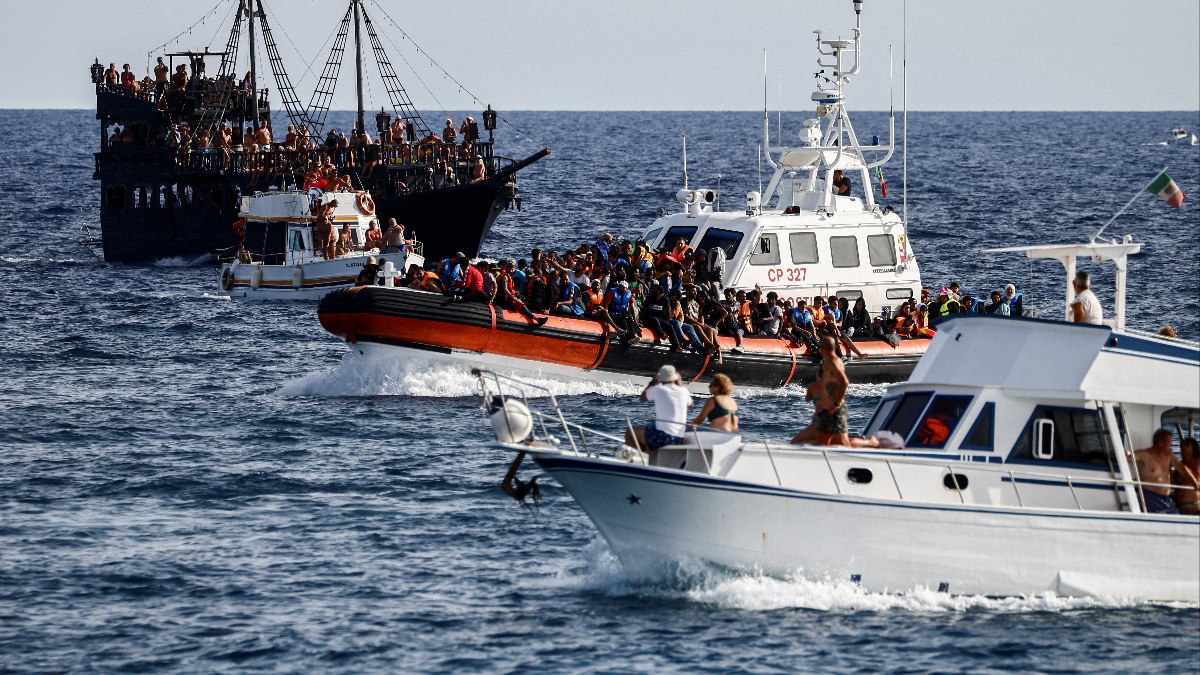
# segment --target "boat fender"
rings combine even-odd
[[[356,204],[359,211],[368,216],[375,214],[375,204],[370,194],[366,191],[357,193]]]
[[[232,266],[225,268],[222,273],[221,280],[221,287],[226,291],[231,291],[234,283],[234,271]]]
[[[533,427],[531,414],[528,408],[523,402],[513,399],[503,400],[498,396],[494,396],[489,407],[489,418],[495,435],[498,441],[504,443],[519,443],[528,437],[532,431]]]
[[[293,275],[293,288],[297,290],[302,289],[304,278],[303,266],[298,264],[294,266]]]
[[[251,273],[250,283],[252,290],[258,290],[260,286],[262,277],[262,265],[253,265],[254,268]]]

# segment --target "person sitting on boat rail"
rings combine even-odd
[[[517,292],[514,282],[515,262],[510,258],[502,263],[499,275],[496,280],[497,296],[500,306],[508,308],[519,313],[530,323],[536,327],[544,325],[547,321],[547,317],[537,317],[524,303]]]
[[[683,384],[682,379],[675,367],[669,364],[661,367],[654,379],[653,377],[638,398],[642,401],[652,401],[655,405],[655,420],[653,424],[626,430],[625,444],[640,450],[648,450],[652,452],[664,446],[682,444],[686,432],[687,409],[694,406],[691,395]]]
[[[623,338],[623,331],[610,317],[605,305],[606,298],[600,280],[592,280],[588,289],[583,292],[584,316],[595,320],[611,332]]]
[[[738,405],[731,395],[733,391],[732,380],[722,372],[714,375],[709,385],[710,396],[692,422],[693,426],[699,426],[707,421],[710,428],[735,433],[739,431],[739,420]]]
[[[1075,300],[1070,306],[1071,318],[1074,323],[1084,323],[1096,325],[1102,325],[1103,320],[1102,309],[1098,298],[1090,288],[1090,279],[1088,273],[1080,271],[1076,273],[1072,283],[1076,295]]]
[[[1184,487],[1185,482],[1184,477],[1176,472],[1174,482],[1177,486],[1175,498],[1178,510],[1182,514],[1192,515],[1200,514],[1200,490]],[[1181,462],[1190,469],[1193,476],[1200,477],[1200,445],[1195,438],[1187,437],[1180,440],[1180,448]]]
[[[608,291],[605,295],[604,303],[606,312],[611,322],[618,327],[622,334],[620,340],[623,347],[627,347],[641,338],[640,328],[634,317],[635,308],[632,291],[629,282],[621,278]]]
[[[1173,435],[1168,429],[1160,428],[1154,432],[1151,447],[1135,451],[1134,455],[1139,478],[1143,483],[1143,495],[1147,513],[1178,514],[1179,512],[1171,497],[1171,471],[1173,467],[1180,477],[1182,483],[1200,489],[1200,481],[1190,468],[1178,459],[1171,450]]]
[[[556,288],[556,298],[554,308],[555,313],[576,317],[584,315],[584,309],[579,286],[571,280],[571,274],[564,270],[559,272],[558,282]]]
[[[451,287],[454,298],[460,300],[489,303],[491,299],[485,295],[485,281],[479,269],[471,265],[469,257],[460,252],[456,256],[458,263],[458,275]]]

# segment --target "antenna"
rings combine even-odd
[[[906,14],[907,0],[903,0],[902,7],[902,99],[903,111],[902,115],[903,123],[902,141],[903,145],[902,166],[902,215],[907,239],[908,210],[907,205],[907,84],[907,65],[906,52],[907,48],[906,29]]]
[[[762,155],[763,147],[761,143],[758,146],[758,161],[757,165],[758,169],[758,178],[759,190],[760,196],[763,190],[762,177]]]
[[[777,67],[777,145],[782,147],[782,127],[781,120],[782,98],[781,69]]]
[[[682,133],[683,149],[683,187],[686,191],[688,187],[687,158],[686,143],[686,133]]]

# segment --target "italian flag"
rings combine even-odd
[[[1171,177],[1164,170],[1150,183],[1147,189],[1161,198],[1170,206],[1179,209],[1185,197]]]

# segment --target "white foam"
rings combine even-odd
[[[298,378],[283,385],[277,393],[283,396],[364,396],[399,395],[442,398],[471,397],[479,395],[478,379],[470,373],[471,365],[462,362],[439,360],[436,355],[420,355],[386,360],[374,359],[349,350],[335,369]],[[612,383],[583,380],[568,381],[528,376],[522,373],[512,373],[521,381],[546,388],[556,396],[595,394],[612,397],[637,395],[642,387],[629,382]],[[544,395],[542,391],[530,388],[527,393],[531,398]],[[501,368],[492,368],[497,372],[508,375]]]
[[[216,259],[215,254],[204,254],[194,258],[189,258],[177,256],[158,259],[154,261],[154,266],[159,267],[193,267],[212,264]]]
[[[201,299],[207,299],[227,301],[233,300],[231,296],[220,294],[212,294],[204,291],[201,295]]]
[[[532,583],[561,590],[579,590],[619,596],[634,596],[682,600],[723,608],[756,612],[786,609],[805,609],[835,612],[948,612],[984,611],[1000,613],[1063,612],[1084,609],[1111,609],[1151,605],[1189,608],[1193,605],[1177,603],[1150,603],[1124,598],[1082,598],[1062,597],[1052,593],[1029,597],[998,598],[952,595],[925,588],[912,589],[901,593],[872,593],[849,581],[815,580],[798,575],[782,579],[749,572],[742,573],[718,569],[696,562],[680,562],[661,568],[657,578],[647,578],[645,569],[634,575],[624,570],[603,541],[599,537],[583,549],[584,569],[548,571]]]

